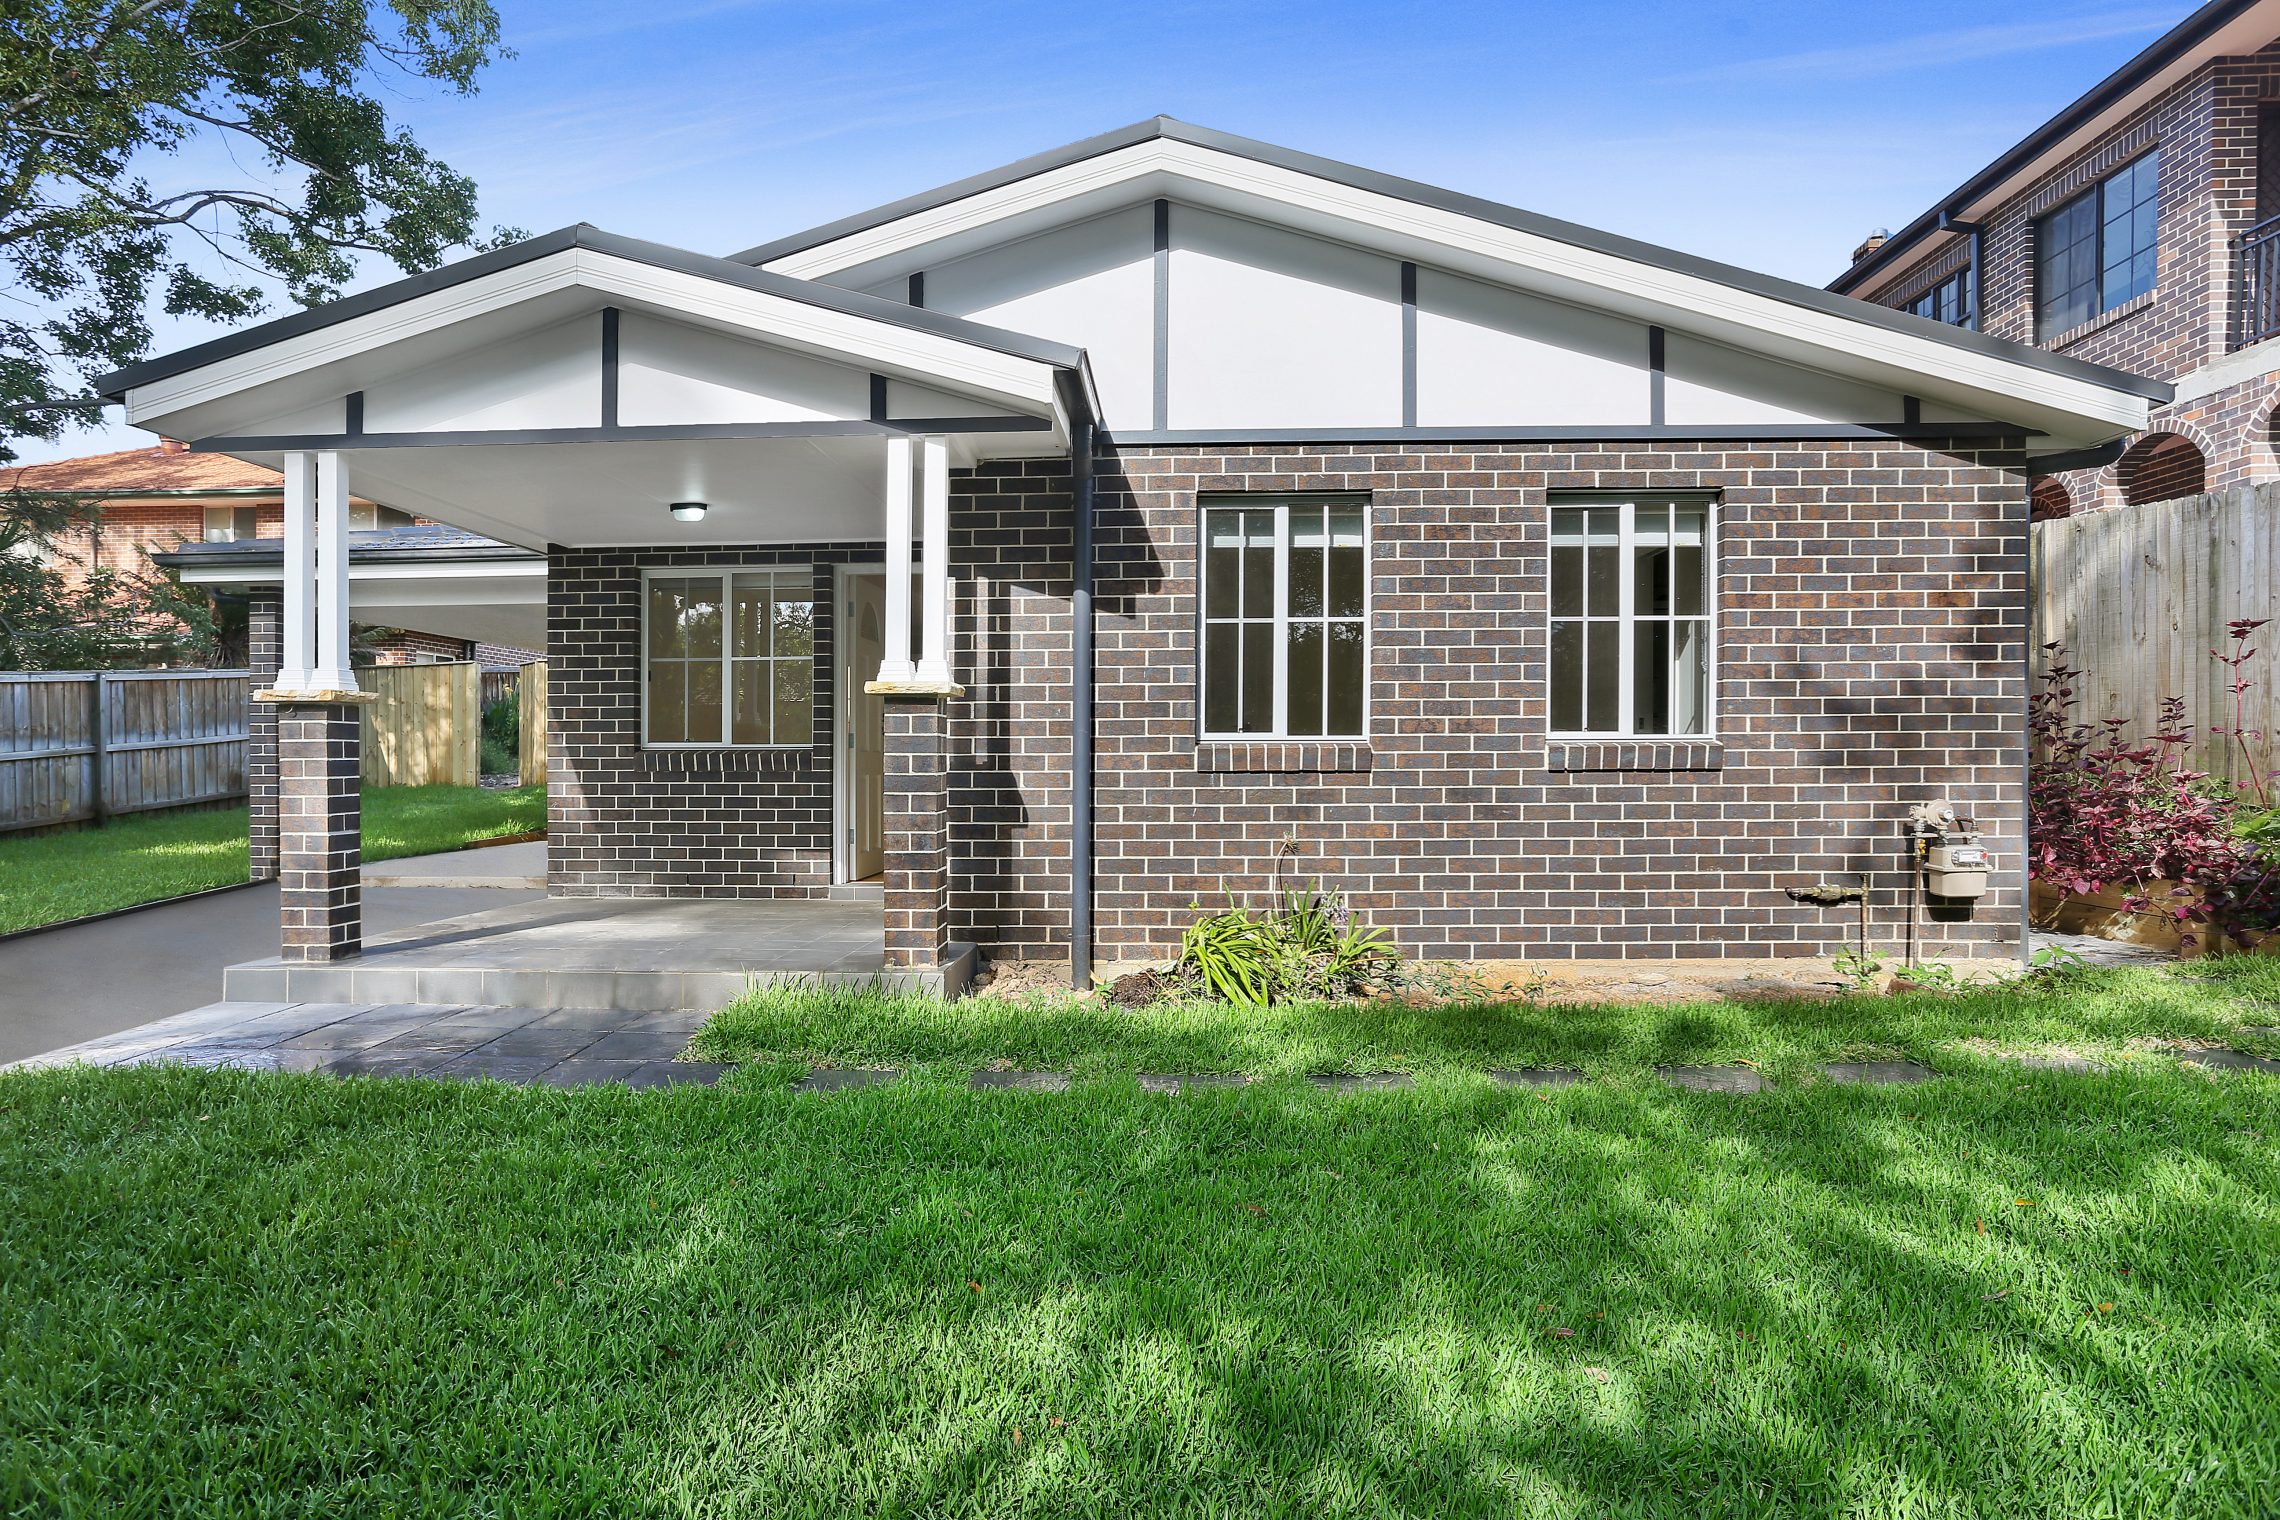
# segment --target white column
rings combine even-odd
[[[349,496],[344,463],[337,451],[321,451],[316,457],[316,526],[317,552],[316,597],[317,662],[310,681],[315,690],[353,692],[358,689],[349,654]]]
[[[911,630],[912,486],[912,439],[897,433],[886,440],[885,512],[886,524],[885,648],[877,678],[880,683],[910,683],[916,677],[909,657]]]
[[[948,661],[949,626],[948,585],[949,466],[947,440],[937,435],[923,438],[922,501],[923,569],[922,648],[916,676],[921,683],[951,684],[953,678]]]
[[[314,521],[314,461],[308,452],[289,452],[283,457],[284,493],[281,666],[273,684],[276,690],[289,692],[309,689],[313,663]]]

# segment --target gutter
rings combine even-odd
[[[2255,7],[2259,0],[2211,0],[2183,22],[2145,48],[2092,89],[1920,215],[1867,258],[1851,267],[1824,288],[1834,293],[1849,295],[1938,230],[1966,230],[1958,215],[2085,124],[2132,93],[2211,34]]]

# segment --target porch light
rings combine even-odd
[[[676,521],[687,523],[700,522],[705,516],[708,509],[708,503],[701,501],[679,501],[670,504],[671,514]]]

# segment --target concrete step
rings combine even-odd
[[[274,958],[230,966],[224,972],[223,997],[228,1000],[261,1002],[438,1004],[610,1009],[638,1012],[715,1011],[755,988],[770,985],[849,986],[955,995],[969,983],[975,962],[974,946],[957,943],[942,968],[927,971],[721,970],[685,971],[642,966],[558,968],[487,966],[478,954],[458,961],[427,955],[444,963],[408,965],[384,951],[346,961],[322,965],[288,964]]]

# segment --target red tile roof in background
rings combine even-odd
[[[191,452],[176,445],[161,445],[26,466],[0,466],[0,492],[136,494],[146,492],[190,492],[282,488],[278,472],[221,454]]]

